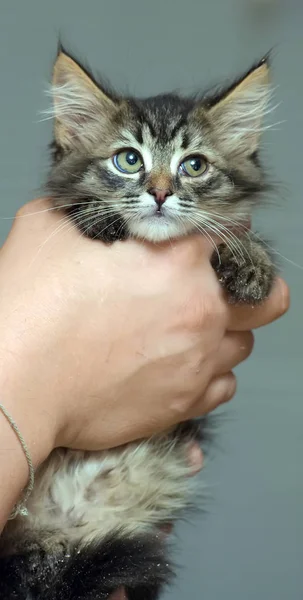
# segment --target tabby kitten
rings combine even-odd
[[[54,128],[53,161],[47,185],[51,203],[75,223],[85,235],[109,243],[132,236],[155,243],[185,235],[197,230],[207,235],[218,234],[223,242],[213,256],[213,265],[231,301],[257,304],[269,294],[275,274],[273,264],[263,245],[244,231],[252,210],[267,187],[258,154],[262,119],[267,110],[269,95],[269,62],[265,58],[234,84],[218,92],[189,99],[171,93],[146,99],[121,97],[94,80],[90,74],[61,48],[54,67],[52,84]],[[6,600],[104,600],[120,586],[125,587],[129,600],[155,600],[171,576],[171,567],[167,555],[167,542],[161,531],[163,524],[174,522],[192,503],[194,482],[188,478],[189,470],[187,459],[189,444],[198,439],[201,431],[195,423],[187,423],[161,436],[113,450],[94,453],[56,449],[37,472],[35,487],[28,503],[28,514],[8,523],[0,541],[0,596]],[[242,227],[242,234],[235,235],[231,230]]]

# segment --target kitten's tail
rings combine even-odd
[[[38,548],[0,559],[0,598],[7,600],[72,600],[105,600],[122,585],[125,589],[129,600],[156,600],[163,586],[170,582],[172,575],[172,571],[166,559],[166,550],[164,542],[158,537],[150,538],[149,536],[126,539],[112,536],[106,540],[94,545],[90,544],[81,549],[75,548],[68,553],[53,556]]]

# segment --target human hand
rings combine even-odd
[[[69,224],[64,228],[62,214],[48,210],[47,200],[38,200],[22,209],[0,254],[0,277],[2,281],[0,304],[1,341],[0,348],[3,403],[16,419],[36,462],[40,462],[54,446],[62,446],[92,450],[115,446],[165,429],[180,421],[207,413],[232,397],[235,391],[235,379],[231,370],[251,353],[253,343],[252,328],[266,324],[282,315],[288,308],[288,291],[285,283],[279,280],[270,298],[262,307],[253,308],[228,306],[209,261],[212,251],[211,243],[199,235],[156,246],[132,240],[108,246],[84,238]]]

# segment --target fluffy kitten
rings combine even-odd
[[[231,86],[213,94],[189,99],[170,94],[144,99],[121,97],[95,81],[87,71],[60,49],[54,68],[52,91],[55,134],[52,165],[47,188],[52,204],[65,212],[86,235],[108,243],[134,236],[155,243],[199,230],[206,235],[217,233],[223,241],[213,258],[213,264],[231,301],[255,303],[262,301],[270,291],[274,276],[274,266],[263,245],[244,231],[252,210],[267,187],[258,155],[260,134],[269,96],[269,66],[266,58]],[[92,453],[57,449],[37,472],[35,488],[28,504],[28,515],[9,522],[0,541],[0,596],[6,600],[103,600],[123,584],[130,600],[154,600],[172,575],[166,544],[160,528],[166,523],[175,521],[192,503],[194,482],[188,476],[187,452],[191,442],[199,438],[201,432],[195,423],[189,423],[163,435],[114,450]],[[235,237],[231,230],[241,226],[243,235]]]

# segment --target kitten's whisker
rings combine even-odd
[[[245,255],[244,257],[245,253],[253,266],[253,263],[252,258],[248,250],[245,246],[230,230],[226,229],[226,231],[222,230],[221,229],[221,233],[222,237],[226,240],[227,247],[228,246],[230,250],[232,246],[236,254],[238,254],[243,261],[245,260]],[[216,228],[214,224],[213,227],[215,227]]]
[[[16,219],[17,220],[26,218],[40,214],[53,211],[58,211],[59,213],[61,209],[67,208],[71,208],[75,206],[85,205],[89,205],[90,201],[89,199],[88,201],[84,202],[74,203],[71,205],[70,203],[59,206],[61,207],[54,206],[44,209],[25,214],[10,216],[12,217],[4,217],[0,216],[0,220],[12,220]],[[37,202],[41,202],[41,200],[37,198]],[[31,202],[32,203],[36,202],[35,201],[35,200]]]
[[[132,215],[130,215],[125,219],[124,219],[121,225],[121,226],[118,231],[117,233],[118,237],[120,233],[124,225],[125,227],[132,218]]]
[[[66,234],[69,231],[75,227],[84,215],[87,215],[87,207],[78,212],[76,216],[71,217],[71,215],[66,215],[55,229],[48,237],[40,247],[38,253],[42,250],[45,245],[56,235],[57,235],[64,230]],[[90,213],[93,213],[94,209],[90,209]],[[68,224],[71,226],[67,229]],[[90,217],[91,219],[91,214]]]
[[[251,258],[245,247],[239,241],[236,237],[232,235],[230,231],[225,232],[221,229],[215,224],[210,225],[210,222],[207,222],[206,225],[208,227],[212,227],[212,230],[217,233],[226,244],[230,250],[237,261],[238,266],[239,262],[236,257],[239,256],[243,260],[245,260],[243,250],[246,252],[251,261]]]
[[[253,264],[251,256],[244,244],[241,242],[241,238],[237,236],[227,227],[224,224],[220,223],[216,220],[212,219],[212,216],[217,213],[212,213],[204,216],[205,222],[210,222],[216,227],[220,228],[228,237],[234,249],[238,249],[236,250],[244,261],[244,256],[243,251],[247,255],[249,259]],[[235,221],[228,219],[233,224],[238,226],[239,224]],[[200,213],[196,213],[198,217]],[[219,217],[223,218],[220,214]],[[249,228],[244,228],[247,229]]]
[[[229,217],[221,215],[212,211],[210,214],[226,222],[228,222],[232,225],[236,227],[241,227],[245,236],[255,238],[261,242],[267,248],[274,254],[284,260],[291,265],[303,271],[303,265],[297,263],[278,251],[277,249],[263,239],[260,235],[256,233],[251,231],[250,227],[248,227],[244,224],[242,219],[238,220],[232,219]],[[241,238],[239,238],[229,230],[229,235],[234,236],[239,242]],[[248,255],[253,265],[252,259],[245,247],[245,251]]]
[[[214,222],[213,224],[208,218],[202,219],[200,214],[198,219],[197,217],[195,220],[196,225],[201,224],[203,228],[207,228],[220,238],[225,243],[232,253],[237,261],[237,253],[244,260],[244,256],[239,246],[234,243],[223,231],[219,229],[217,224]]]
[[[179,221],[181,226],[182,226],[185,236],[187,232],[186,224],[185,226],[184,219],[182,219],[181,215],[178,214],[176,215],[178,220]]]
[[[82,213],[72,217],[69,214],[63,225],[59,226],[53,233],[45,242],[49,241],[53,236],[63,232],[66,234],[67,233],[76,227],[78,233],[82,236],[84,236],[84,232],[80,229],[84,224],[92,219],[94,212],[92,209],[89,216],[87,214],[87,210],[83,210]],[[67,226],[70,225],[70,227]]]
[[[189,217],[190,222],[197,228],[200,233],[209,239],[209,240],[215,251],[218,257],[219,262],[220,260],[220,255],[217,244],[215,242],[209,233],[204,227],[199,224],[194,220],[190,218]]]
[[[232,226],[239,227],[243,226],[244,229],[249,229],[248,227],[244,225],[241,221],[237,221],[228,217],[223,217],[220,215],[212,212],[211,214],[210,212],[210,218],[214,217],[216,220],[216,222],[222,226],[226,227],[228,225]],[[219,220],[221,217],[221,221]],[[228,226],[227,228],[230,230]]]
[[[209,222],[211,222],[213,226],[219,229],[220,229],[221,233],[229,240],[233,247],[239,254],[244,261],[244,253],[246,253],[250,260],[252,260],[250,255],[247,249],[241,241],[241,239],[236,236],[232,231],[221,224],[219,224],[215,221],[209,218]]]
[[[81,231],[82,234],[86,234],[91,227],[98,223],[106,220],[111,214],[116,215],[116,211],[112,210],[108,211],[104,215],[104,211],[100,214],[100,209],[94,209],[96,210],[91,210],[90,214],[85,213],[77,217],[73,217],[73,221]],[[83,226],[87,225],[87,227]]]
[[[95,239],[102,235],[102,233],[121,219],[121,216],[118,217],[118,218],[112,221],[108,224],[100,231],[94,236],[90,239]],[[98,225],[102,223],[107,217],[108,216],[101,215],[100,218],[95,220],[96,221],[91,222],[87,228],[84,232],[86,234],[90,227]]]
[[[219,251],[217,245],[207,230],[202,226],[200,222],[198,222],[191,216],[190,216],[186,218],[195,226],[195,228],[209,239],[212,245],[218,256],[219,261],[220,260],[220,256]]]
[[[244,230],[243,232],[245,236],[255,238],[261,242],[265,246],[274,254],[278,256],[293,266],[303,271],[303,265],[300,264],[290,259],[281,253],[275,248],[263,239],[261,236],[254,232],[252,232],[250,228],[244,225],[242,221],[236,221],[226,217],[222,217],[222,219],[227,220],[232,224],[236,226],[240,226]],[[219,217],[222,215],[218,215]],[[211,213],[216,214],[217,213]]]
[[[252,236],[252,237],[257,239],[265,246],[270,250],[270,252],[278,256],[285,261],[295,267],[301,269],[299,270],[303,270],[303,266],[296,262],[291,260],[281,253],[275,248],[268,243],[260,236],[256,233],[255,232],[251,233],[252,232],[248,231],[244,233],[247,236]]]
[[[49,243],[52,238],[63,230],[70,225],[71,221],[69,216],[62,218],[61,222],[57,226],[38,248],[38,249],[32,260],[29,264],[28,268],[30,269],[47,243]]]

